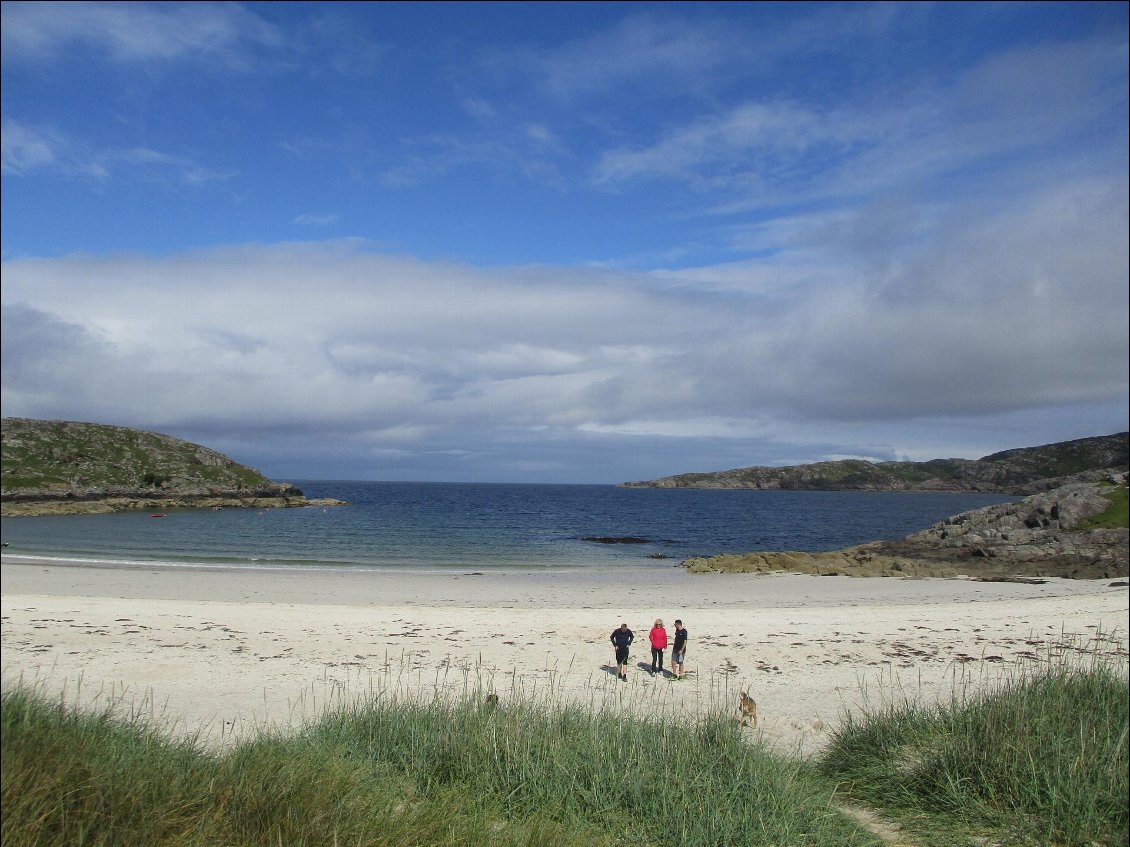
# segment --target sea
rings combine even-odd
[[[148,513],[0,518],[4,558],[87,562],[107,566],[324,569],[522,571],[668,567],[688,557],[770,550],[825,551],[865,542],[900,538],[958,513],[1019,498],[975,493],[773,491],[625,488],[609,485],[491,484],[387,482],[303,481],[295,482],[310,498],[338,498],[350,505],[266,509],[172,510],[157,518]],[[633,537],[634,543],[607,541]]]

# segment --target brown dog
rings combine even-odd
[[[744,691],[739,693],[739,712],[740,714],[739,725],[757,727],[758,719],[758,707],[756,701]]]

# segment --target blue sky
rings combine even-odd
[[[613,483],[687,471],[862,457],[876,460],[963,457],[1128,429],[1128,6],[1124,3],[190,3],[3,3],[2,414],[106,422],[166,432],[219,449],[277,479],[329,478]]]

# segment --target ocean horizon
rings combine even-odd
[[[3,518],[1,524],[5,558],[70,561],[106,566],[416,570],[541,570],[669,567],[689,557],[771,550],[825,551],[867,542],[900,538],[961,512],[1020,498],[980,493],[739,490],[625,488],[611,485],[397,482],[295,481],[309,498],[337,498],[351,505],[269,509],[170,510],[158,521],[146,512],[85,515]],[[637,539],[632,543],[602,543],[596,539]]]

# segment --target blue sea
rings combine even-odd
[[[987,505],[1018,499],[996,495],[904,492],[739,491],[625,488],[597,485],[546,485],[309,481],[295,483],[310,497],[331,497],[351,502],[349,506],[273,509],[173,510],[158,520],[145,513],[1,519],[5,556],[88,561],[111,565],[144,565],[285,568],[524,570],[638,567],[668,567],[687,557],[766,550],[822,551],[870,541],[899,538],[955,514]],[[646,538],[646,543],[604,544],[585,537],[629,537]]]

